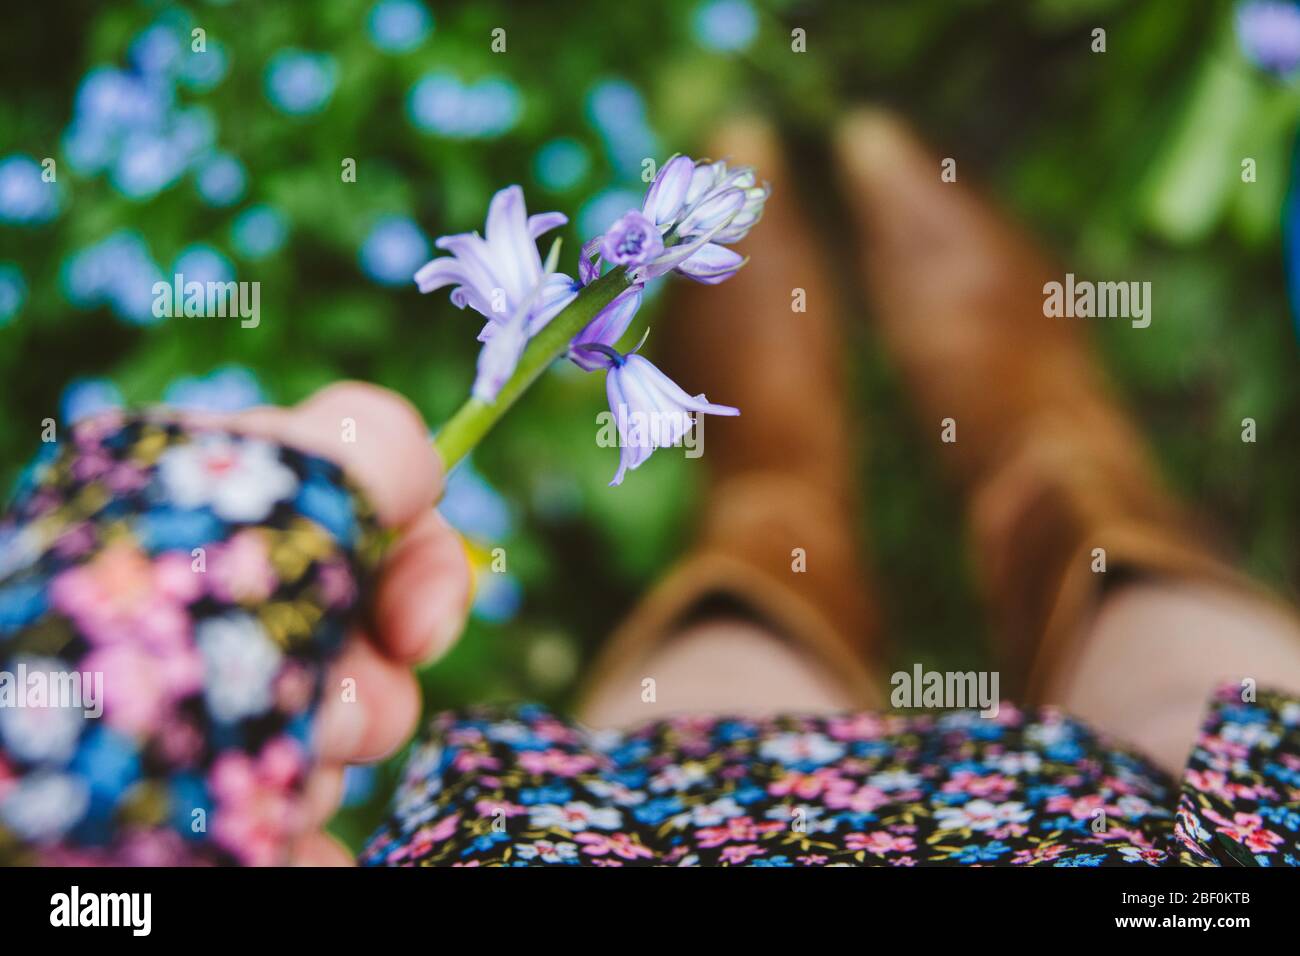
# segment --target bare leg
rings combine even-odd
[[[592,726],[625,728],[670,715],[708,713],[753,717],[784,712],[821,713],[851,709],[853,702],[832,673],[803,648],[785,641],[757,623],[739,618],[715,618],[691,625],[658,646],[641,666],[607,678],[591,694],[579,719]],[[653,699],[648,701],[646,679],[653,679]]]
[[[1286,612],[1250,595],[1212,585],[1155,579],[1123,586],[1103,600],[1076,662],[1050,679],[1045,697],[1096,727],[1138,748],[1173,775],[1182,770],[1196,735],[1211,690],[1219,684],[1253,679],[1258,686],[1300,693],[1300,628]]]

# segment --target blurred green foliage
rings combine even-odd
[[[158,401],[175,380],[233,364],[251,371],[270,400],[289,403],[340,377],[364,378],[404,393],[436,424],[468,393],[478,325],[438,296],[373,280],[359,257],[376,224],[391,216],[413,221],[426,237],[479,228],[492,191],[521,182],[534,212],[559,208],[575,220],[565,231],[568,269],[602,196],[641,191],[641,159],[698,150],[723,115],[752,107],[775,117],[791,138],[801,192],[819,217],[848,294],[858,401],[870,451],[863,463],[871,544],[898,660],[971,665],[984,659],[984,632],[957,504],[941,483],[887,359],[873,340],[826,160],[826,134],[849,106],[866,100],[896,106],[1034,227],[1072,272],[1152,281],[1155,322],[1140,335],[1099,323],[1099,342],[1111,370],[1177,488],[1218,523],[1252,572],[1283,588],[1297,579],[1299,387],[1286,306],[1278,230],[1297,110],[1296,91],[1255,73],[1234,49],[1230,3],[1180,0],[902,0],[878,3],[672,0],[641,4],[428,3],[429,31],[406,51],[386,52],[375,39],[374,2],[169,4],[67,0],[7,8],[0,51],[0,161],[15,154],[58,161],[59,212],[46,223],[0,223],[0,262],[21,272],[26,300],[0,327],[0,472],[9,481],[34,448],[42,418],[62,415],[69,383],[87,378],[112,382],[130,403]],[[509,503],[510,532],[481,546],[505,546],[524,601],[509,621],[477,620],[447,659],[421,673],[430,709],[525,696],[563,706],[591,649],[688,541],[701,464],[661,453],[618,489],[606,488],[617,454],[592,442],[604,391],[598,377],[567,371],[551,373],[475,455],[475,466]],[[134,45],[152,25],[174,33],[185,58],[196,26],[225,60],[217,82],[176,83],[171,110],[197,109],[211,124],[211,140],[175,180],[138,196],[68,155],[78,93],[95,67],[131,68]],[[138,237],[161,272],[196,243],[226,259],[240,279],[260,281],[262,322],[254,331],[214,318],[135,324],[106,307],[70,303],[68,271],[77,254],[120,229]],[[268,71],[278,53],[297,50],[328,55],[325,104],[298,116],[271,101]],[[284,245],[262,258],[241,254],[231,228],[250,206],[273,208],[288,226]],[[213,153],[235,157],[245,173],[240,198],[227,205],[206,200],[197,185],[200,166]],[[392,782],[392,761],[369,796],[339,818],[338,831],[355,844],[370,825]],[[412,91],[428,76],[441,77],[442,105],[418,124],[412,117]],[[1259,444],[1241,443],[1241,419],[1259,422]],[[672,307],[671,289],[642,312],[649,319]],[[1258,182],[1242,184],[1239,162],[1256,158]],[[806,30],[807,53],[791,51],[793,28]],[[1107,52],[1091,51],[1096,26],[1107,29]],[[356,159],[356,183],[341,181],[343,159]],[[506,52],[493,52],[491,31],[506,28]],[[496,109],[496,127],[473,126]]]

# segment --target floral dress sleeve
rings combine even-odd
[[[371,513],[334,464],[273,443],[148,417],[111,414],[83,422],[28,469],[0,526],[0,864],[269,864],[283,862],[287,836],[297,829],[301,787],[311,762],[313,718],[327,665],[343,643],[379,543]]]

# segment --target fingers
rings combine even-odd
[[[315,768],[307,779],[301,798],[300,806],[304,830],[312,830],[321,828],[327,823],[341,804],[344,788],[345,767],[339,764],[322,764]]]
[[[336,462],[363,489],[373,506],[379,521],[387,527],[402,527],[431,509],[441,492],[444,474],[422,418],[410,403],[396,393],[366,383],[344,382],[322,389],[297,406],[285,409],[271,407],[257,408],[236,415],[205,419],[214,424],[279,442]]]
[[[297,866],[336,867],[349,867],[355,865],[355,861],[349,851],[336,839],[322,832],[313,832],[299,839],[291,851],[290,858],[291,864]]]
[[[457,534],[437,512],[428,509],[412,524],[387,557],[379,584],[375,610],[379,644],[388,655],[399,662],[413,663],[426,661],[445,652],[463,629],[470,602],[472,575],[463,544]]]
[[[317,732],[318,756],[323,763],[367,762],[383,759],[408,739],[416,726],[420,710],[420,692],[414,676],[403,666],[387,659],[367,640],[354,640],[349,642],[327,678]]]

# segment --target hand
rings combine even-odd
[[[405,399],[380,387],[350,382],[329,386],[293,408],[262,407],[231,416],[193,418],[241,433],[263,437],[336,462],[367,495],[381,525],[400,532],[385,557],[374,597],[374,613],[362,632],[350,640],[329,674],[317,722],[318,762],[306,785],[304,831],[294,844],[290,861],[299,865],[351,865],[353,856],[322,829],[339,805],[345,764],[381,760],[409,738],[420,715],[420,693],[410,667],[445,653],[462,630],[470,598],[470,569],[459,538],[433,507],[442,491],[444,474],[421,417]],[[355,702],[344,702],[338,688],[345,677],[355,680]],[[343,419],[355,421],[355,442],[343,442]]]

